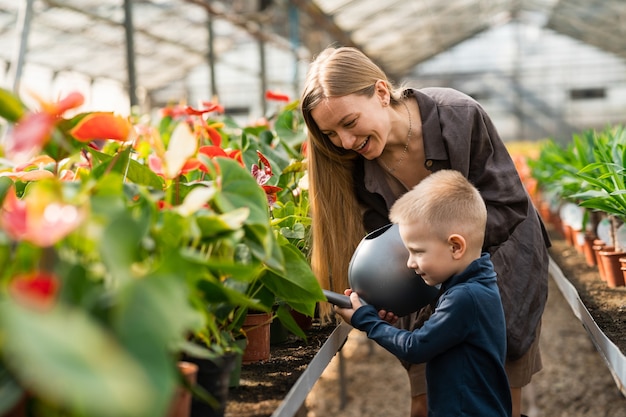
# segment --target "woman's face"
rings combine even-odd
[[[311,115],[320,130],[335,146],[354,151],[371,160],[380,156],[387,142],[391,129],[391,125],[389,117],[389,96],[378,92],[371,97],[353,94],[345,96],[328,98],[311,111]]]

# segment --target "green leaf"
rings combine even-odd
[[[292,333],[304,340],[306,340],[306,335],[298,323],[296,322],[291,313],[291,308],[283,304],[279,304],[279,306],[276,310],[276,314],[281,323]]]
[[[0,206],[1,206],[7,193],[10,188],[14,183],[13,182],[10,178],[6,177],[0,177]]]
[[[164,181],[147,166],[131,158],[130,157],[132,150],[131,146],[126,148],[121,152],[113,156],[95,150],[89,147],[87,149],[98,163],[92,170],[92,176],[99,178],[108,173],[113,172],[119,173],[132,182],[139,185],[144,185],[158,190],[162,190],[164,186]]]
[[[0,87],[0,116],[10,122],[15,123],[24,115],[25,111],[25,107],[21,101],[14,95],[9,91]]]
[[[319,284],[308,263],[300,251],[292,245],[288,243],[280,246],[285,259],[285,274],[280,274],[275,271],[268,271],[261,278],[262,283],[267,287],[279,298],[301,313],[313,316],[316,302],[326,300]]]
[[[154,404],[162,394],[151,389],[153,385],[144,370],[105,329],[82,311],[58,305],[53,309],[44,313],[27,309],[9,301],[0,302],[0,326],[3,330],[3,351],[6,361],[21,384],[36,395],[42,396],[81,415],[104,417],[148,417],[155,414]]]
[[[130,279],[131,275],[131,268],[133,263],[137,258],[138,250],[140,246],[144,231],[143,227],[134,220],[126,213],[121,213],[120,215],[112,219],[103,232],[100,250],[101,255],[104,262],[114,279],[122,283]]]

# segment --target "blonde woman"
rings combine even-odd
[[[311,63],[301,98],[301,109],[309,131],[308,143],[309,175],[313,222],[312,265],[323,288],[340,292],[349,287],[347,277],[348,264],[357,245],[367,232],[389,223],[388,212],[395,201],[433,172],[448,168],[459,171],[478,188],[486,204],[488,216],[483,250],[489,253],[499,278],[499,286],[507,323],[507,355],[506,368],[511,390],[514,417],[521,415],[521,390],[542,367],[538,344],[541,318],[547,297],[549,239],[516,171],[515,166],[488,115],[476,101],[455,90],[443,88],[407,89],[395,88],[384,72],[358,49],[344,47],[326,49]],[[411,417],[427,416],[426,385],[423,366],[405,363],[411,383]],[[410,330],[420,325],[425,312],[399,319],[397,326]],[[380,316],[394,322],[393,312],[380,311]],[[324,306],[321,314],[330,315],[330,306]]]

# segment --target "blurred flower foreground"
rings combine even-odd
[[[52,104],[38,98],[38,109],[28,109],[17,96],[0,89],[0,125],[2,137],[0,159],[0,416],[27,398],[32,416],[165,416],[181,377],[176,364],[185,355],[214,359],[236,349],[235,340],[246,336],[241,327],[248,309],[271,312],[296,335],[305,336],[290,314],[293,310],[313,317],[316,303],[324,298],[307,259],[310,225],[303,124],[296,104],[279,94],[267,93],[267,99],[279,100],[276,113],[253,126],[242,127],[224,115],[219,103],[205,102],[195,108],[182,104],[165,107],[155,119],[141,115],[126,118],[111,112],[77,112],[83,103],[82,95],[74,92]]]

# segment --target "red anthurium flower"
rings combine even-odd
[[[301,151],[302,155],[306,157],[308,152],[308,140],[306,141],[304,141],[301,146]]]
[[[273,175],[272,169],[270,164],[266,157],[259,151],[256,151],[260,161],[259,164],[260,165],[254,164],[251,169],[252,176],[257,180],[258,185],[264,185]]]
[[[205,123],[205,128],[213,145],[217,146],[221,146],[222,138],[219,132],[215,128],[210,125]]]
[[[243,167],[245,166],[243,160],[243,156],[241,150],[237,149],[226,152],[227,153],[229,158],[230,158],[237,161]]]
[[[55,103],[48,103],[38,97],[35,97],[41,105],[42,111],[30,113],[26,113],[15,126],[12,133],[7,139],[5,145],[5,151],[8,157],[19,163],[27,161],[39,152],[49,140],[52,132],[61,115],[66,111],[81,106],[84,102],[84,97],[79,93],[75,92]]]
[[[162,109],[161,108],[161,113],[162,117],[169,117],[173,119],[176,119],[182,116],[183,116],[187,115],[186,108],[186,107],[178,105],[174,106],[169,106]]]
[[[224,113],[225,111],[224,107],[217,103],[212,102],[202,101],[202,104],[205,108],[207,112],[211,112]]]
[[[277,200],[277,194],[282,188],[266,184],[273,175],[272,169],[270,164],[266,157],[259,151],[257,151],[257,156],[258,154],[260,160],[259,165],[255,164],[252,166],[251,171],[252,176],[256,179],[257,183],[263,188],[266,194],[268,202],[271,207]]]
[[[99,139],[107,139],[121,141],[126,141],[131,131],[131,125],[128,118],[109,112],[94,112],[85,116],[70,132],[73,137],[82,142],[88,142]]]
[[[195,158],[190,158],[192,159],[187,160],[181,169],[181,174],[186,174],[186,173],[194,171],[198,169],[202,169],[204,166],[201,161]]]
[[[211,102],[203,101],[201,105],[205,107],[201,109],[196,109],[189,106],[185,108],[187,115],[202,115],[208,113],[214,112],[223,113],[225,109],[220,105],[216,103]]]
[[[268,100],[283,102],[288,102],[290,101],[290,97],[288,95],[275,92],[268,90],[267,90],[265,94],[265,98]]]
[[[263,185],[262,187],[264,190],[266,194],[266,196],[268,200],[268,204],[271,206],[276,203],[277,199],[278,199],[277,194],[278,192],[282,190],[282,188],[274,186]]]
[[[203,155],[211,159],[218,157],[224,157],[228,158],[229,156],[224,149],[218,146],[214,146],[203,146],[199,148],[198,153],[199,155]],[[206,158],[204,161],[200,158],[201,165],[199,168],[202,172],[209,173],[209,169],[206,165]]]
[[[229,157],[225,150],[218,146],[203,146],[199,148],[198,152],[207,156],[211,158],[218,157]]]
[[[53,274],[41,271],[37,271],[29,274],[15,276],[9,284],[9,292],[15,299],[31,307],[42,309],[46,309],[52,306],[56,298],[59,287],[59,279]]]

